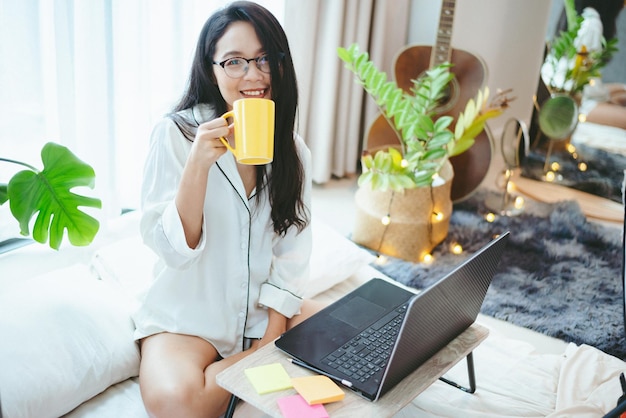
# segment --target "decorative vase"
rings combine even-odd
[[[454,174],[452,166],[448,160],[438,175],[444,180],[440,185],[407,189],[402,192],[373,190],[369,185],[359,187],[355,195],[356,213],[352,241],[382,254],[415,262],[423,261],[423,256],[430,253],[434,247],[444,240],[448,233],[450,217],[452,212],[451,187]]]

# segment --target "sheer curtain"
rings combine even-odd
[[[373,61],[391,76],[391,66],[396,52],[406,44],[408,29],[410,0],[387,1],[383,0],[285,0],[285,29],[289,38],[299,83],[299,131],[311,149],[313,160],[313,178],[316,183],[324,183],[333,176],[342,177],[356,172],[364,131],[376,115],[376,107],[373,101],[365,95],[361,86],[355,83],[353,75],[344,68],[337,55],[337,47],[346,47],[355,42],[359,44],[360,49],[368,51]]]
[[[94,167],[96,174],[96,190],[84,192],[103,200],[103,209],[95,215],[104,219],[119,214],[122,208],[138,208],[143,165],[151,127],[178,99],[185,86],[194,49],[201,26],[214,10],[226,4],[228,0],[0,0],[0,155],[41,167],[39,152],[44,143],[51,141],[66,145],[80,158]],[[0,241],[9,235],[18,235],[17,222],[12,219],[7,205],[0,206]],[[266,6],[282,21],[284,0],[256,1]],[[0,181],[4,182],[21,167],[0,163]]]

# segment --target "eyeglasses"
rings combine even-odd
[[[240,78],[247,74],[251,60],[255,62],[258,70],[270,74],[270,58],[265,54],[254,58],[248,59],[241,57],[235,57],[229,58],[221,62],[214,62],[212,63],[222,67],[227,75],[232,78]]]

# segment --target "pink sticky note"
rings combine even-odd
[[[291,395],[293,396],[282,397],[277,400],[279,407],[284,418],[330,418],[323,404],[309,405],[301,395]]]

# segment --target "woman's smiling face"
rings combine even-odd
[[[271,99],[270,83],[271,79],[270,74],[259,70],[253,60],[248,63],[248,72],[240,78],[232,78],[227,75],[223,68],[214,68],[215,75],[218,87],[227,104],[229,111],[233,106],[233,102],[238,99],[251,97]],[[222,62],[227,59],[235,57],[250,59],[258,57],[265,52],[252,25],[247,22],[239,21],[231,24],[216,45],[214,62]]]

